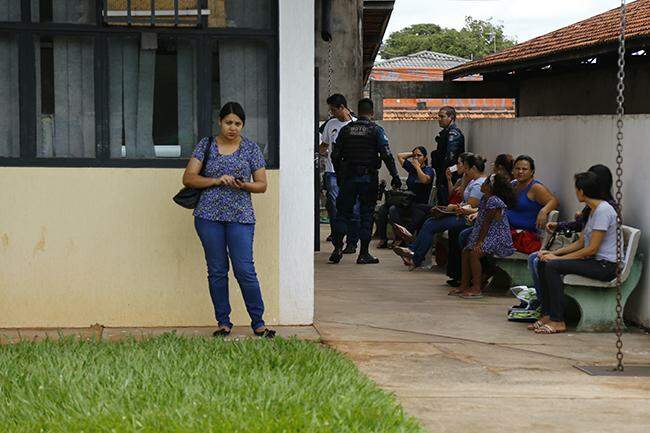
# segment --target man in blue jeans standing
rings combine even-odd
[[[326,166],[323,180],[326,190],[326,208],[330,222],[331,232],[334,233],[334,222],[337,216],[336,202],[339,194],[339,188],[337,182],[337,178],[331,158],[331,151],[341,129],[349,123],[356,120],[352,115],[347,106],[347,102],[344,96],[340,94],[333,94],[327,98],[327,103],[329,107],[329,111],[332,116],[323,126],[321,137],[320,153],[325,159]],[[358,200],[354,207],[353,216],[349,223],[350,225],[346,239],[346,246],[342,254],[354,254],[359,240],[360,208],[360,203]]]

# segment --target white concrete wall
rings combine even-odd
[[[313,172],[314,114],[314,1],[279,0],[280,83],[280,241],[280,281],[279,306],[280,324],[312,324],[314,308],[313,219]]]
[[[616,124],[614,116],[560,116],[556,117],[532,117],[511,119],[459,121],[459,126],[465,133],[469,150],[483,155],[492,160],[498,153],[528,154],[535,159],[537,167],[537,178],[549,186],[560,197],[562,217],[570,217],[580,206],[575,197],[573,185],[573,175],[577,172],[587,170],[592,164],[603,163],[614,172],[616,151],[615,144]],[[644,231],[639,249],[647,255],[643,266],[647,269],[650,264],[648,253],[649,236],[645,234],[650,228],[650,201],[647,194],[650,189],[650,169],[648,165],[648,139],[650,135],[650,115],[631,115],[625,117],[624,188],[623,206],[625,223],[639,228]],[[647,270],[640,284],[628,303],[625,317],[650,328],[650,283]]]

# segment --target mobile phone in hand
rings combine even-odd
[[[453,173],[458,171],[458,165],[456,164],[454,165],[449,167],[450,172]]]

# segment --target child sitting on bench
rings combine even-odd
[[[514,251],[506,209],[515,199],[514,191],[508,179],[500,174],[493,174],[481,185],[481,190],[484,194],[479,205],[478,215],[474,227],[465,230],[471,230],[467,246],[462,253],[462,272],[461,286],[449,293],[458,295],[465,299],[475,299],[482,298],[481,285],[482,269],[480,259],[485,256],[506,257],[512,255]]]

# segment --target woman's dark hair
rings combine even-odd
[[[474,154],[470,152],[464,152],[459,155],[459,158],[463,164],[466,163],[468,157]]]
[[[516,194],[509,178],[501,174],[494,174],[489,177],[485,181],[488,185],[492,195],[499,197],[510,209],[516,205]]]
[[[346,107],[347,109],[347,101],[345,97],[341,94],[336,93],[329,96],[326,101],[327,104],[334,107]]]
[[[219,113],[219,119],[221,120],[230,114],[234,114],[241,119],[243,125],[245,124],[246,116],[243,107],[237,102],[230,101],[224,104],[221,109]]]
[[[581,190],[584,195],[589,198],[594,199],[599,199],[599,195],[600,189],[598,183],[598,178],[596,174],[592,172],[585,172],[583,173],[579,173],[574,176],[575,181],[574,184],[576,189]]]
[[[418,146],[414,148],[413,151],[418,150],[420,151],[425,158],[426,160],[428,155],[427,150],[424,146]]]
[[[607,201],[611,203],[615,201],[611,192],[613,184],[613,179],[611,171],[604,165],[598,164],[589,168],[588,172],[594,173],[597,177],[598,189],[598,196],[592,198],[595,198]],[[591,209],[589,206],[585,206],[582,211],[581,215],[582,217],[582,221],[586,222],[591,213]]]
[[[439,111],[442,111],[446,113],[448,117],[449,117],[453,120],[457,120],[456,119],[457,114],[455,108],[450,106],[442,106]]]
[[[535,171],[535,163],[532,157],[531,157],[527,155],[519,155],[515,160],[513,166],[517,164],[518,162],[523,161],[527,161],[529,164],[532,172],[534,173]]]
[[[464,162],[470,169],[474,167],[480,172],[484,172],[485,170],[485,165],[486,161],[482,156],[474,154],[469,154],[471,155],[468,155]]]
[[[496,158],[494,162],[495,166],[501,166],[506,172],[511,173],[513,169],[514,165],[513,160],[513,156],[509,154],[499,154]]]
[[[611,190],[613,185],[613,179],[612,174],[610,170],[607,166],[601,164],[597,164],[589,168],[588,172],[594,173],[597,177],[598,184],[599,190],[598,197],[594,197],[596,198],[608,201],[613,201],[613,198]]]

